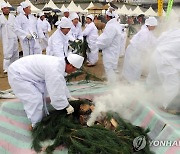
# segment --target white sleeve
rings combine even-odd
[[[46,72],[45,79],[47,90],[49,94],[51,101],[51,105],[57,110],[61,110],[65,108],[69,105],[69,103],[67,99],[67,89],[66,82],[63,75],[62,75],[60,71],[57,70],[57,68],[52,68],[51,66],[50,71],[47,67]]]
[[[135,45],[137,50],[146,51],[148,48],[149,50],[150,45],[149,47],[151,41],[149,40],[149,36],[146,32],[145,34],[143,30],[142,32],[140,32],[138,39],[138,41],[136,41],[136,45]]]
[[[23,30],[21,24],[22,18],[20,18],[19,16],[15,18],[14,29],[15,27],[15,32],[17,35],[21,40],[25,39],[28,34],[27,32]]]
[[[93,28],[89,25],[86,25],[88,26],[84,29],[83,34],[83,36],[88,36],[90,33],[92,29]]]
[[[109,26],[105,28],[103,33],[97,38],[97,42],[96,43],[99,49],[103,49],[109,47],[112,42],[114,37],[115,37],[116,33],[116,29],[110,26]]]
[[[47,20],[48,32],[51,32],[51,26]]]
[[[75,39],[72,34],[72,30],[71,29],[67,35],[70,41],[75,41]]]
[[[45,37],[42,29],[41,23],[38,18],[37,25],[37,29],[39,38],[44,38]]]

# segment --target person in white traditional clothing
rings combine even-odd
[[[172,111],[175,113],[180,113],[180,105],[179,101],[180,97],[180,29],[174,29],[163,33],[160,37],[159,37],[157,46],[153,54],[149,73],[146,82],[150,90],[152,89],[154,95],[153,98],[157,98],[154,100],[156,104],[160,106],[158,107],[162,107],[166,110],[171,112]]]
[[[69,9],[65,8],[63,11],[64,16],[62,16],[70,20],[69,15],[70,17],[70,14]],[[57,27],[59,25],[61,20],[58,20],[55,24]]]
[[[87,52],[86,51],[87,55],[87,66],[92,67],[90,66],[95,66],[96,62],[97,64],[98,58],[98,51],[99,51],[97,46],[96,43],[98,36],[98,31],[93,21],[94,20],[94,16],[91,14],[86,17],[86,23],[85,28],[83,32],[83,36],[86,37],[86,40],[89,48]]]
[[[139,32],[133,36],[133,37],[130,41],[130,43],[126,49],[124,61],[122,74],[125,79],[129,82],[131,83],[139,80],[144,70],[148,72],[149,62],[149,60],[151,56],[155,46],[156,46],[156,38],[153,33],[153,31],[157,25],[157,19],[154,17],[149,17],[145,22],[145,26],[143,26]]]
[[[126,47],[127,35],[127,29],[126,29],[128,26],[128,24],[121,24],[122,28],[121,43],[122,41],[120,52],[119,57],[123,57],[125,54]]]
[[[3,50],[4,59],[3,63],[3,67],[4,73],[7,73],[7,70],[10,64],[16,60],[19,59],[18,41],[18,39],[16,33],[15,35],[14,28],[15,16],[11,14],[10,13],[9,7],[8,7],[7,3],[2,3],[1,6],[2,14],[0,16],[0,36],[2,40]]]
[[[67,87],[66,82],[64,76],[65,72],[70,74],[75,71],[81,67],[84,59],[83,57],[76,54],[70,54],[68,57],[64,58],[57,57],[45,55],[32,55],[22,58],[11,64],[8,70],[8,80],[11,87],[16,96],[20,99],[24,106],[24,109],[27,115],[31,122],[33,127],[44,117],[42,116],[49,114],[46,105],[46,99],[48,93],[49,95],[50,103],[56,110],[60,110],[67,109],[67,114],[71,114],[74,110],[73,107],[69,104],[68,99],[66,92]]]
[[[67,35],[69,32],[72,26],[72,22],[67,18],[66,17],[62,17],[61,21],[59,22],[58,29],[53,33],[49,39],[48,44],[48,46],[46,50],[48,56],[49,55],[60,57],[67,57],[68,55],[68,43],[69,39]]]
[[[47,21],[43,12],[39,13],[39,18],[37,22],[37,25],[38,29],[41,29],[39,37],[40,41],[40,43],[42,50],[45,50],[48,45],[48,41],[49,37],[48,32],[52,31],[51,30],[51,26],[48,21]]]
[[[97,42],[99,49],[102,49],[103,59],[103,63],[105,71],[106,76],[108,83],[113,83],[117,81],[116,73],[119,57],[120,48],[121,42],[121,36],[122,30],[120,27],[120,23],[118,23],[114,13],[115,12],[107,10],[106,12],[106,16],[107,20],[108,21],[102,34],[98,37]]]
[[[39,40],[39,34],[41,30],[42,29],[37,29],[37,20],[31,13],[30,3],[29,5],[27,2],[23,2],[22,1],[21,6],[23,9],[24,13],[25,14],[21,13],[16,17],[15,24],[15,32],[18,36],[22,43],[23,56],[25,56],[35,54],[41,54],[42,52],[41,45],[40,47]]]
[[[24,13],[22,6],[18,6],[16,11],[16,15],[18,15],[22,13],[23,15]]]
[[[70,31],[68,34],[69,39],[70,41],[81,40],[82,42],[83,38],[83,35],[81,26],[82,26],[80,22],[79,21],[79,17],[77,13],[73,13],[70,15],[70,19],[72,22],[73,23]]]
[[[63,11],[64,13],[64,17],[69,18],[70,12],[69,14],[69,9],[65,8]]]

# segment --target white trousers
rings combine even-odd
[[[9,83],[14,93],[20,100],[23,103],[24,109],[27,115],[28,119],[31,121],[32,125],[34,125],[38,122],[41,121],[44,114],[43,109],[43,95],[39,90],[34,84],[23,79],[20,74],[19,74],[14,70],[10,67],[8,71],[8,77]]]
[[[86,53],[87,55],[87,60],[90,64],[94,65],[98,60],[98,52],[99,52],[98,48],[90,48],[90,52],[87,51]]]
[[[130,44],[127,48],[126,51],[123,65],[122,74],[127,81],[130,82],[134,82],[140,79],[142,73],[143,67],[143,59],[140,58],[142,57],[140,53],[138,53],[137,49]]]
[[[46,49],[48,45],[48,41],[49,37],[48,34],[45,34],[45,37],[41,39],[41,42],[39,42],[42,50],[45,50]]]
[[[8,70],[9,65],[11,64],[18,59],[19,59],[19,51],[16,51],[10,59],[4,59],[3,64],[3,68],[4,70]]]
[[[115,83],[117,80],[117,73],[116,75],[118,60],[119,58],[117,54],[116,58],[113,58],[108,54],[104,52],[103,53],[103,63],[105,71],[106,76],[108,83]]]
[[[38,39],[34,40],[36,39],[29,39],[31,40],[25,39],[22,41],[22,44],[23,56],[26,56],[36,54],[42,54],[42,49],[39,43],[39,40]]]
[[[2,44],[6,43],[7,44],[3,45],[3,52],[4,56],[3,67],[4,70],[8,70],[9,65],[18,59],[19,59],[19,56],[18,43],[17,39],[13,38],[12,39],[8,39],[8,42],[5,42]]]

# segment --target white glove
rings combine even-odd
[[[76,39],[75,42],[77,43],[81,40]]]
[[[75,101],[80,100],[71,96],[67,99],[70,101]]]
[[[30,34],[29,34],[25,37],[30,40],[30,38],[31,40],[33,36]]]
[[[67,109],[66,107],[67,114],[70,114],[74,112],[74,108],[70,105],[68,105]]]
[[[82,42],[82,40],[76,39],[75,42],[77,43]]]
[[[42,43],[43,42],[43,38],[39,38],[39,43]]]

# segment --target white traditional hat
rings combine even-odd
[[[72,27],[72,23],[71,20],[65,17],[62,17],[60,22],[58,23],[58,27],[63,28],[71,28]]]
[[[76,19],[76,18],[80,19],[79,18],[78,14],[74,12],[75,13],[70,14],[70,17],[68,17],[72,20]]]
[[[30,4],[24,1],[25,2],[21,2],[20,5],[21,5],[23,9],[29,7],[30,5]]]
[[[44,16],[44,12],[40,12],[39,15],[39,17]]]
[[[157,24],[157,19],[154,17],[149,17],[149,18],[145,20],[145,25],[153,26],[157,26],[158,22]]]
[[[86,17],[89,18],[93,21],[94,20],[94,16],[91,14],[90,14]]]
[[[22,6],[18,6],[17,9],[17,13],[21,13],[24,14],[24,12]]]
[[[64,8],[63,12],[69,12],[69,9],[65,8]]]
[[[106,12],[106,15],[113,17],[115,17],[115,15],[114,11],[110,12],[108,9]]]
[[[76,54],[69,54],[67,58],[68,61],[70,61],[68,62],[74,66],[74,67],[79,69],[82,65],[84,60],[84,57],[81,56]]]
[[[1,3],[1,9],[5,7],[9,7],[7,3],[6,2],[2,2],[4,3]]]

